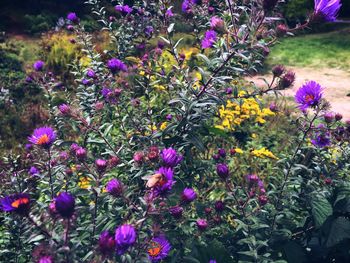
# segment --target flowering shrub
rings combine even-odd
[[[289,30],[276,13],[280,7],[279,1],[183,1],[180,13],[175,12],[169,1],[136,1],[132,7],[119,2],[114,8],[102,8],[98,0],[88,0],[94,13],[110,36],[112,50],[98,52],[90,35],[86,33],[75,13],[68,14],[65,29],[71,33],[86,58],[83,62],[72,61],[71,71],[75,79],[76,94],[71,94],[47,68],[45,62],[37,61],[29,80],[41,86],[46,93],[50,110],[50,123],[33,131],[22,156],[6,156],[1,164],[1,260],[20,262],[299,262],[345,262],[350,259],[347,246],[350,240],[348,163],[350,124],[341,122],[342,115],[331,113],[322,93],[324,89],[315,81],[307,83],[298,90],[295,100],[298,105],[295,116],[285,117],[281,101],[277,95],[269,107],[265,98],[291,86],[296,76],[282,66],[275,66],[271,80],[266,80],[266,87],[260,88],[244,82],[243,77],[258,69],[269,50],[279,37],[318,22],[334,20],[340,5],[339,1],[316,1],[315,10],[306,23]],[[182,39],[174,42],[174,25],[180,19],[193,27],[193,44],[188,55],[178,47]],[[280,142],[263,135],[262,130],[269,129],[268,136],[275,135],[270,123],[281,124],[277,119],[282,117],[292,130]],[[57,97],[65,99],[63,104],[54,104]],[[149,42],[155,38],[160,40],[156,46]]]

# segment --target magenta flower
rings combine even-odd
[[[213,47],[214,44],[217,40],[217,35],[215,31],[213,30],[210,30],[206,31],[203,39],[201,43],[203,49],[209,48]]]
[[[166,17],[169,18],[173,17],[174,15],[172,11],[172,7],[171,7],[169,8],[168,8],[165,14]]]
[[[97,159],[95,162],[96,167],[98,172],[101,173],[105,172],[105,171],[107,167],[107,161],[102,159]]]
[[[114,236],[109,233],[109,231],[105,230],[107,231],[103,231],[100,235],[98,243],[100,252],[103,256],[108,257],[113,255],[115,250],[115,241]]]
[[[130,6],[126,5],[122,6],[123,5],[116,5],[115,8],[116,11],[122,13],[123,15],[127,15],[131,13],[133,10]]]
[[[182,160],[183,159],[182,155],[179,155],[176,150],[170,147],[171,148],[166,148],[162,150],[161,154],[162,162],[163,160],[163,165],[169,167],[174,167],[178,165]]]
[[[123,190],[123,186],[121,182],[119,180],[115,179],[111,179],[107,184],[106,187],[106,191],[115,197],[119,197],[122,194]]]
[[[69,114],[71,110],[69,105],[65,104],[62,104],[58,106],[58,108],[61,114],[63,115],[67,115]]]
[[[212,259],[208,262],[211,263],[217,263],[216,260]]]
[[[210,19],[210,23],[211,29],[218,31],[219,31],[219,32],[224,30],[225,26],[223,19],[220,18],[216,16],[214,16]]]
[[[52,256],[50,256],[44,255],[46,256],[42,256],[39,260],[38,263],[52,263],[54,262]]]
[[[198,229],[202,231],[206,230],[208,226],[208,223],[206,219],[198,219],[196,222]]]
[[[64,218],[71,218],[74,212],[75,208],[75,199],[71,194],[66,192],[61,192],[63,193],[58,194],[56,198],[55,199],[55,210]]]
[[[90,78],[96,78],[96,74],[92,69],[88,69],[86,75]]]
[[[32,166],[29,170],[29,174],[33,176],[34,176],[39,174],[39,171],[36,167]]]
[[[110,59],[107,63],[107,66],[113,74],[114,73],[121,71],[127,71],[127,66],[120,60],[116,58],[114,58]]]
[[[324,21],[331,22],[335,21],[338,15],[341,6],[340,0],[315,0],[314,5],[314,19]]]
[[[55,141],[56,137],[55,131],[50,127],[40,127],[42,128],[35,129],[32,135],[28,139],[30,143],[41,146],[45,148],[50,148],[54,141]]]
[[[316,107],[320,102],[322,98],[322,94],[323,88],[317,82],[313,81],[309,81],[301,87],[300,87],[296,93],[295,97],[295,101],[299,104],[299,108],[304,111],[309,107]]]
[[[42,71],[44,67],[45,63],[43,61],[40,60],[36,61],[33,65],[33,67],[35,71]]]
[[[120,255],[125,253],[127,249],[131,246],[136,242],[136,238],[137,236],[135,228],[131,225],[126,224],[121,226],[120,226],[116,229],[115,236],[115,240],[116,244],[117,252]]]
[[[197,198],[197,193],[191,188],[185,188],[183,191],[182,196],[182,200],[187,203],[189,203],[193,201]]]
[[[28,194],[22,193],[18,193],[20,194],[14,194],[9,196],[3,197],[5,198],[0,199],[0,210],[4,211],[5,212],[14,212],[18,214],[25,215],[29,214],[30,204],[30,198]]]
[[[149,259],[152,262],[158,262],[162,260],[167,257],[171,249],[171,246],[167,239],[166,239],[163,237],[156,237],[151,240],[150,245],[147,251]]]

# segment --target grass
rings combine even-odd
[[[278,64],[283,64],[288,66],[307,67],[316,67],[314,68],[325,67],[338,68],[346,70],[350,69],[350,27],[342,30],[329,33],[315,34],[286,38],[281,41],[281,42],[271,49],[270,55],[266,62],[268,67]]]

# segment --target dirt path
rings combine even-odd
[[[293,96],[298,88],[305,82],[310,80],[314,80],[321,84],[325,89],[325,98],[331,103],[332,107],[332,111],[337,112],[343,114],[345,120],[350,119],[350,70],[347,71],[339,69],[331,69],[327,68],[323,69],[307,68],[291,68],[287,68],[293,70],[296,74],[296,80],[294,86],[286,91],[285,92],[285,96]],[[258,79],[262,76],[256,76],[251,79],[259,86],[265,85],[263,81]],[[271,76],[267,75],[263,75],[264,78],[271,79]]]

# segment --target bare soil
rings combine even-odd
[[[332,107],[331,111],[342,114],[345,120],[350,119],[350,70],[346,70],[331,68],[316,69],[314,68],[298,68],[296,67],[292,68],[288,68],[295,72],[296,76],[296,80],[294,86],[284,92],[284,96],[293,97],[297,89],[303,84],[308,81],[313,80],[317,81],[320,85],[324,87],[324,97],[330,102]],[[260,79],[258,79],[262,77],[271,80],[272,76],[270,75],[258,75],[249,79],[254,81],[257,86],[265,86],[264,82]]]

